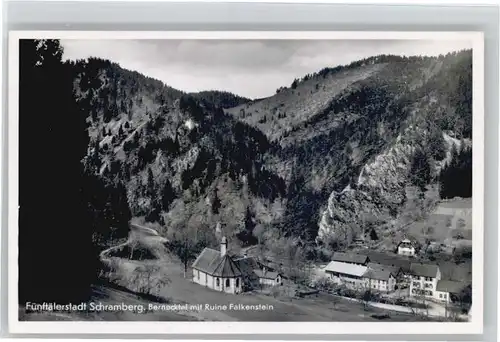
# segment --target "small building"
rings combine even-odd
[[[332,282],[338,285],[344,285],[352,289],[358,289],[366,287],[366,282],[364,276],[368,269],[366,266],[355,264],[336,261],[332,261],[323,269]]]
[[[364,247],[365,245],[365,239],[360,237],[358,237],[354,239],[352,244],[355,246],[360,247]]]
[[[452,301],[452,295],[459,295],[466,286],[466,284],[460,282],[448,280],[438,280],[437,285],[434,297],[436,300],[448,303]]]
[[[418,263],[412,263],[410,269],[410,275],[411,279],[410,286],[410,296],[422,296],[428,298],[435,298],[435,294],[437,287],[438,282],[441,278],[441,273],[438,265]]]
[[[411,257],[415,256],[416,252],[416,249],[414,243],[413,243],[408,239],[404,239],[398,244],[397,249],[397,254],[405,256],[409,256]]]
[[[282,277],[280,273],[275,271],[268,271],[266,267],[261,268],[263,269],[254,269],[253,272],[257,277],[260,285],[263,286],[275,286],[282,285]]]
[[[367,272],[364,275],[365,280],[368,288],[378,291],[385,292],[391,292],[395,290],[399,274],[400,276],[400,269],[396,267],[382,265],[374,263],[369,263]]]
[[[260,287],[263,285],[266,286],[271,286],[282,285],[283,282],[281,273],[272,269],[272,268],[266,266],[253,257],[243,256],[244,257],[235,258],[233,259],[242,273],[242,279],[245,289],[250,289]]]
[[[193,281],[201,285],[217,291],[235,294],[242,292],[242,273],[233,259],[227,252],[227,241],[225,237],[223,237],[221,242],[220,251],[209,248],[205,248],[200,254],[192,265],[193,271]]]
[[[351,264],[357,265],[361,265],[366,266],[366,265],[370,260],[368,256],[360,254],[352,253],[335,252],[333,256],[332,261]]]

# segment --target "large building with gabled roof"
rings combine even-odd
[[[363,277],[366,272],[368,268],[365,266],[356,264],[337,261],[331,261],[324,269],[325,272],[332,281],[336,284],[340,285],[344,285],[348,287],[353,289],[357,289],[366,287],[366,282]]]
[[[431,264],[417,263],[412,263],[410,267],[411,282],[410,285],[410,296],[421,296],[425,297],[434,298],[438,282],[441,278],[441,273],[438,265]]]
[[[243,275],[237,264],[227,252],[227,239],[223,236],[221,243],[220,251],[209,248],[205,248],[196,259],[192,266],[193,270],[193,281],[199,284],[210,288],[217,291],[235,294],[242,292],[242,277]]]
[[[324,269],[327,276],[333,283],[340,285],[344,285],[349,288],[356,290],[374,290],[382,292],[389,292],[394,291],[400,271],[400,269],[396,267],[382,265],[374,263],[368,263],[366,266],[357,264],[337,261],[331,261]]]

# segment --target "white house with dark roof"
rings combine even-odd
[[[407,256],[411,256],[409,257],[415,256],[416,250],[414,243],[408,239],[404,239],[398,244],[397,249],[397,254]]]
[[[410,274],[411,278],[410,285],[410,296],[423,296],[429,298],[435,298],[438,283],[441,279],[441,273],[438,265],[427,264],[419,263],[412,263],[410,267]]]
[[[259,284],[265,286],[273,286],[282,285],[282,278],[279,272],[274,271],[270,271],[265,267],[261,268],[263,269],[254,269],[253,271],[255,275],[256,275],[259,281]]]
[[[459,295],[462,290],[466,287],[466,284],[460,282],[448,280],[438,280],[436,290],[434,294],[434,298],[439,301],[446,302],[451,302],[451,295]]]
[[[367,270],[363,276],[366,282],[368,288],[378,291],[383,292],[390,292],[395,290],[396,285],[398,276],[400,272],[400,269],[396,267],[382,265],[374,263],[369,263],[367,266]]]
[[[200,254],[192,265],[193,271],[193,280],[194,282],[217,291],[235,294],[242,292],[242,278],[243,274],[233,259],[227,252],[227,239],[223,236],[221,243],[220,251],[209,248],[205,248]]]

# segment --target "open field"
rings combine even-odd
[[[471,199],[454,199],[452,200],[440,202],[432,213],[425,219],[414,223],[409,226],[407,231],[409,235],[420,241],[427,239],[447,244],[467,244],[467,240],[472,240],[472,203]]]
[[[255,305],[265,305],[272,306],[272,310],[264,311],[247,310],[239,311],[199,312],[200,317],[212,320],[235,321],[357,321],[376,320],[370,315],[383,313],[385,310],[375,309],[365,311],[361,304],[353,302],[326,294],[313,295],[307,298],[283,297],[274,298],[273,296],[260,294],[255,292],[244,293],[239,295],[233,295],[217,292],[201,286],[190,281],[190,273],[186,279],[183,278],[182,270],[175,271],[175,265],[172,265],[172,272],[168,275],[172,283],[163,289],[161,295],[174,301],[192,304],[211,304],[228,305],[232,304]],[[404,315],[398,319],[411,319]],[[395,313],[395,317],[401,315]]]

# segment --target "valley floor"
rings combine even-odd
[[[237,295],[226,294],[208,289],[192,282],[189,276],[185,279],[181,270],[172,265],[172,272],[169,276],[171,280],[171,284],[163,289],[161,293],[162,297],[172,298],[174,302],[179,302],[191,304],[210,304],[227,305],[231,304],[256,305],[265,305],[272,306],[272,310],[264,311],[251,310],[233,311],[201,311],[193,314],[203,320],[218,321],[357,321],[376,320],[370,316],[384,311],[376,308],[365,311],[361,304],[342,299],[334,299],[339,302],[333,305],[334,300],[331,295],[325,294],[314,295],[307,298],[275,298],[271,296],[253,292],[249,292]],[[398,314],[393,315],[393,319],[402,320],[411,318]]]
[[[106,304],[114,303],[139,304],[146,307],[155,302],[146,296],[134,293],[131,288],[130,277],[136,268],[148,264],[160,265],[161,269],[159,276],[168,279],[168,283],[157,292],[156,296],[171,304],[185,304],[192,305],[201,304],[228,305],[232,304],[253,305],[265,305],[269,310],[195,310],[191,307],[187,310],[155,310],[143,313],[125,312],[69,313],[34,313],[26,314],[21,307],[20,312],[21,320],[45,321],[62,320],[131,321],[277,321],[281,322],[292,321],[376,321],[382,318],[391,321],[416,321],[420,318],[407,313],[370,306],[366,307],[361,303],[324,293],[320,293],[303,298],[299,298],[287,296],[277,297],[255,292],[248,292],[237,295],[233,295],[217,292],[193,283],[189,271],[184,278],[183,266],[178,260],[166,254],[159,259],[144,261],[131,260],[124,258],[120,259],[121,287],[115,288],[103,285],[94,288],[95,300]],[[131,239],[139,239],[152,247],[159,242],[164,242],[164,239],[149,230],[136,226],[131,233]],[[101,255],[106,259],[113,249],[112,248]],[[124,247],[120,245],[114,249]]]

